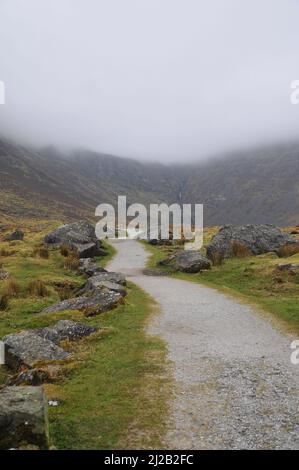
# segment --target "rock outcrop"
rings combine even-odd
[[[86,316],[91,316],[99,314],[115,307],[121,302],[122,296],[118,293],[111,291],[105,292],[98,291],[89,295],[85,295],[70,299],[65,300],[49,307],[48,307],[41,312],[41,314],[49,314],[63,311],[68,310],[79,310],[84,311]]]
[[[248,251],[249,254],[256,255],[269,252],[277,252],[281,247],[297,243],[289,234],[282,232],[279,228],[272,225],[248,225],[240,226],[226,225],[214,236],[211,242],[207,247],[207,254],[208,258],[213,259],[213,256],[217,254],[224,258],[228,258],[234,256],[234,243],[238,244]]]
[[[122,285],[115,282],[110,281],[106,280],[108,281],[101,281],[96,284],[96,290],[105,291],[112,291],[116,292],[120,294],[124,297],[127,295],[127,291],[125,287]]]
[[[211,262],[203,255],[197,251],[193,250],[184,250],[178,252],[159,262],[160,265],[164,266],[168,266],[175,270],[176,270],[188,273],[196,273],[211,268]]]
[[[39,447],[41,449],[47,449],[49,445],[48,418],[47,417],[47,405],[42,387],[15,387],[7,387],[0,391],[0,449],[6,449],[17,448],[21,446],[32,445]]]
[[[100,273],[107,272],[104,268],[100,267],[96,262],[94,262],[92,258],[84,258],[80,259],[80,265],[78,270],[80,274],[82,274],[86,276],[86,277],[90,277]]]
[[[4,337],[3,340],[5,347],[5,364],[12,369],[17,369],[23,366],[30,368],[34,368],[35,364],[40,363],[47,363],[65,360],[69,358],[71,355],[59,347],[51,341],[40,336],[31,331],[24,331],[16,334],[11,334]]]
[[[76,322],[69,320],[59,320],[58,323],[50,327],[41,328],[34,330],[34,333],[40,336],[45,339],[49,340],[58,345],[64,340],[75,341],[87,336],[97,331],[97,328],[92,327],[87,325],[83,323]]]
[[[101,242],[96,238],[94,226],[84,221],[80,221],[69,224],[63,225],[46,236],[44,240],[45,244],[59,245],[65,245],[76,253],[79,258],[91,258],[105,254],[101,247]]]
[[[91,277],[88,279],[83,290],[84,292],[95,291],[103,286],[103,282],[110,282],[124,286],[126,285],[126,280],[125,276],[121,273],[111,272],[104,272],[106,273],[101,273]]]

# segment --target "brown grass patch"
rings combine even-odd
[[[42,280],[41,280],[38,279],[31,282],[28,287],[28,292],[29,290],[30,295],[38,297],[44,297],[48,295],[48,291],[45,284]]]
[[[35,257],[43,259],[49,259],[49,250],[47,248],[43,247],[37,247],[39,248],[35,248],[32,254],[33,257]]]
[[[79,258],[74,254],[70,254],[70,255],[66,257],[64,264],[64,268],[67,269],[72,270],[76,270],[79,268],[80,264]]]
[[[70,250],[68,246],[64,244],[63,243],[60,247],[60,252],[62,256],[67,257],[71,255],[71,254]]]
[[[224,260],[224,255],[220,252],[214,252],[210,255],[210,259],[214,267],[215,266],[219,266],[223,264]]]
[[[9,300],[8,296],[4,294],[5,295],[0,296],[0,311],[2,311],[6,310],[9,304]]]
[[[18,295],[20,291],[20,286],[17,281],[13,279],[10,279],[6,281],[3,293],[3,296],[5,296],[9,299]]]
[[[242,243],[235,240],[234,239],[231,243],[231,246],[233,257],[240,258],[244,258],[250,256],[251,254],[250,250],[243,244]]]
[[[282,247],[277,251],[277,255],[280,257],[289,257],[299,253],[299,243],[294,244],[286,245]]]

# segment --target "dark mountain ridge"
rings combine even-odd
[[[13,216],[24,217],[46,217],[71,219],[82,217],[93,218],[96,205],[104,202],[116,205],[118,195],[126,195],[128,203],[138,202],[147,205],[151,203],[204,203],[204,225],[259,223],[273,223],[281,225],[293,225],[299,223],[299,143],[270,146],[248,151],[239,152],[207,162],[166,166],[158,163],[141,163],[135,160],[107,155],[89,151],[76,151],[67,156],[51,147],[40,150],[36,150],[2,139],[0,143],[0,212]]]

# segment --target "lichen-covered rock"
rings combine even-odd
[[[99,314],[103,312],[111,309],[117,306],[121,302],[122,296],[118,293],[112,291],[104,292],[98,291],[91,295],[87,295],[81,296],[74,298],[65,300],[49,307],[48,307],[41,312],[43,314],[48,314],[68,310],[79,310],[83,311],[87,316],[91,316]]]
[[[123,296],[123,297],[127,295],[127,293],[126,289],[123,285],[110,281],[100,281],[97,285],[97,289],[104,291],[112,291],[117,292]]]
[[[211,268],[211,262],[203,255],[197,251],[193,250],[184,250],[176,253],[172,255],[164,260],[160,261],[159,264],[164,266],[168,266],[176,270],[188,273],[196,273]]]
[[[69,320],[59,320],[58,323],[50,327],[41,328],[34,330],[34,333],[59,345],[61,341],[66,340],[75,341],[87,336],[97,331],[97,328],[92,327],[83,323],[76,322]]]
[[[269,252],[277,252],[282,247],[286,245],[290,245],[297,242],[288,234],[273,225],[250,225],[240,226],[226,225],[214,236],[207,248],[207,255],[211,260],[215,254],[221,255],[222,257],[227,258],[232,257],[234,253],[234,241],[246,248],[251,255],[257,255]]]
[[[93,291],[94,291],[101,288],[103,282],[111,282],[117,284],[119,284],[125,286],[126,284],[126,280],[125,276],[121,273],[111,272],[107,272],[103,273],[100,273],[94,276],[90,277],[87,281],[83,290],[84,292]]]
[[[0,449],[4,449],[17,448],[24,445],[33,445],[37,446],[41,449],[47,449],[49,445],[48,418],[47,415],[47,404],[42,387],[14,387],[5,387],[0,392]]]
[[[94,262],[92,258],[82,258],[84,259],[80,259],[80,265],[78,270],[80,274],[82,274],[88,277],[90,277],[103,272],[107,272],[104,268],[100,267],[96,262]]]
[[[4,337],[3,340],[5,347],[5,363],[9,368],[17,369],[22,366],[33,368],[38,363],[47,363],[69,359],[70,354],[65,351],[49,340],[45,339],[30,331],[25,331],[15,334],[11,334]]]
[[[88,258],[103,255],[103,251],[101,248],[101,242],[96,238],[94,226],[84,221],[80,221],[61,226],[46,236],[44,240],[45,244],[64,245],[75,251],[79,258]]]

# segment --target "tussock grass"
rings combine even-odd
[[[8,279],[5,283],[5,286],[3,291],[3,295],[7,297],[9,299],[18,295],[21,289],[19,284],[15,279],[11,278],[12,279]]]
[[[233,256],[234,257],[239,258],[243,258],[247,257],[251,255],[250,250],[243,244],[242,243],[235,240],[231,242],[231,248]]]
[[[76,270],[79,268],[80,264],[79,258],[74,254],[72,253],[67,256],[64,262],[64,268],[70,270]]]
[[[33,258],[34,257],[45,259],[48,259],[50,255],[49,252],[49,250],[45,247],[38,247],[36,248],[35,248],[32,254]]]
[[[70,255],[70,250],[68,246],[64,244],[63,243],[60,247],[60,252],[62,256],[67,257]]]
[[[28,285],[28,290],[30,294],[30,295],[40,297],[45,297],[48,295],[48,291],[45,284],[42,280],[38,279],[35,280],[30,282],[29,287]]]
[[[9,304],[9,299],[7,295],[5,294],[4,294],[0,296],[0,311],[3,311],[7,309]]]
[[[289,257],[299,253],[299,243],[297,243],[293,245],[286,245],[280,248],[277,253],[279,257]]]
[[[210,259],[214,267],[215,266],[220,266],[222,265],[224,261],[224,257],[222,253],[218,252],[213,252],[211,255]]]

